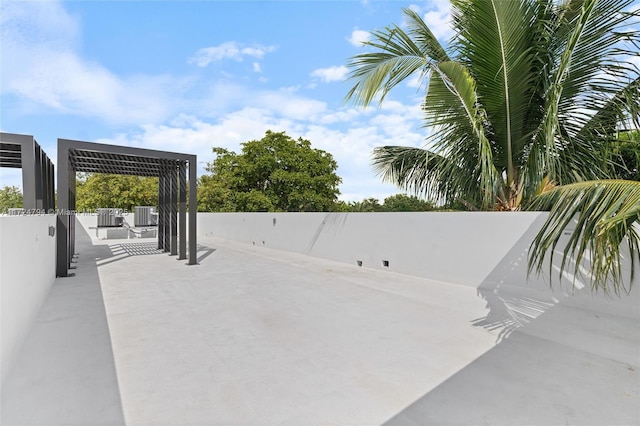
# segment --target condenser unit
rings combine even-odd
[[[106,227],[122,227],[123,225],[124,218],[122,214],[123,213],[122,209],[114,208],[98,208],[97,211],[97,228]]]
[[[134,227],[152,226],[156,226],[157,224],[158,215],[155,207],[147,206],[136,206],[134,209]]]

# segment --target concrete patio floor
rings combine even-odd
[[[640,424],[640,326],[637,289],[612,313],[597,303],[530,304],[530,321],[505,333],[509,321],[492,321],[491,302],[479,295],[479,288],[380,271],[290,253],[209,238],[199,238],[199,265],[191,266],[155,250],[155,243],[144,240],[95,240],[78,225],[77,248],[79,255],[75,278],[58,278],[2,390],[2,424],[77,424],[254,425],[501,424]]]

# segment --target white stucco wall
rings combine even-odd
[[[0,354],[2,379],[10,367],[55,279],[56,238],[49,235],[49,226],[55,227],[56,219],[55,215],[36,215],[32,216],[0,216],[0,275],[1,339]]]
[[[530,228],[538,229],[547,214],[532,212],[506,213],[482,212],[472,213],[438,212],[404,213],[200,213],[198,217],[198,231],[200,235],[211,236],[310,255],[353,264],[362,261],[362,266],[378,269],[383,269],[440,280],[473,286],[481,283]],[[388,268],[382,265],[385,260],[389,262]]]
[[[561,248],[556,249],[551,279],[546,265],[541,274],[527,274],[528,247],[547,217],[547,213],[531,212],[434,212],[408,213],[198,213],[198,236],[203,237],[214,237],[324,258],[356,265],[358,260],[362,261],[362,266],[412,275],[444,282],[476,287],[479,296],[485,299],[489,305],[502,306],[507,322],[520,315],[526,321],[544,311],[540,306],[552,305],[563,299],[566,304],[595,312],[609,312],[638,319],[640,308],[637,303],[640,274],[636,272],[633,282],[629,282],[630,273],[629,255],[623,265],[623,282],[634,289],[632,297],[617,297],[591,291],[589,279],[581,276],[574,280],[572,263],[568,263],[561,278],[558,267],[562,258]],[[513,300],[535,300],[539,308],[511,306]],[[382,265],[383,260],[390,262],[388,268]],[[570,233],[573,229],[565,229],[565,236]]]

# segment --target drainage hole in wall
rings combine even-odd
[[[265,245],[265,241],[262,241],[262,245]]]
[[[385,267],[389,267],[389,261],[387,260],[382,260],[382,266]]]
[[[361,260],[357,260],[357,262],[356,260],[357,266],[362,267],[363,263]]]

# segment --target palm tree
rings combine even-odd
[[[452,23],[455,35],[445,49],[417,13],[405,8],[406,30],[397,25],[374,31],[366,44],[374,50],[349,58],[350,77],[355,83],[346,98],[363,106],[383,101],[388,92],[410,76],[417,74],[427,91],[422,105],[426,126],[432,129],[424,147],[383,146],[373,150],[373,165],[382,178],[403,188],[447,203],[460,202],[472,209],[497,210],[543,209],[552,211],[530,250],[530,270],[540,271],[546,253],[555,249],[563,228],[579,214],[575,231],[563,254],[562,270],[570,257],[580,260],[590,251],[592,287],[606,291],[626,289],[621,277],[620,242],[629,241],[633,261],[638,260],[638,234],[633,225],[640,217],[640,184],[628,181],[610,180],[614,158],[607,146],[616,141],[620,128],[640,128],[640,78],[637,67],[627,59],[639,56],[640,33],[632,27],[640,12],[630,9],[633,0],[452,0]],[[579,262],[575,262],[575,276],[579,271]]]

